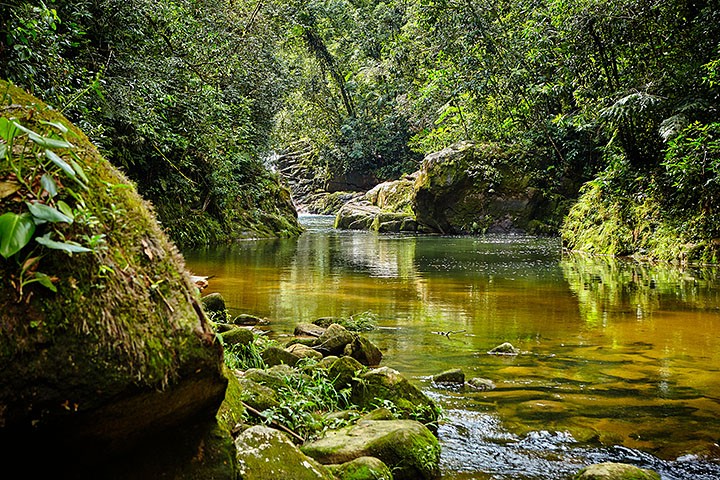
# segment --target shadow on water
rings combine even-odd
[[[608,461],[631,463],[659,471],[665,479],[720,479],[720,282],[716,268],[682,269],[562,254],[558,240],[525,236],[452,237],[379,234],[333,230],[331,217],[301,217],[308,231],[296,239],[245,241],[233,246],[186,253],[189,268],[199,275],[215,275],[207,292],[219,291],[233,310],[267,317],[278,340],[290,336],[296,323],[330,316],[345,317],[368,310],[378,315],[380,328],[366,335],[384,351],[383,364],[400,370],[436,399],[446,412],[438,433],[443,447],[442,466],[443,479],[565,479],[586,464]],[[428,378],[449,368],[461,368],[467,377],[483,377],[495,383],[494,390],[453,392],[435,389]],[[487,355],[487,350],[507,340],[523,352],[516,356]],[[437,332],[459,332],[449,337]]]

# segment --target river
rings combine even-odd
[[[379,328],[366,334],[384,353],[382,364],[400,370],[439,403],[444,412],[438,433],[442,447],[441,471],[443,480],[565,479],[584,465],[606,461],[631,463],[658,471],[664,480],[687,479],[720,480],[720,271],[716,268],[684,268],[641,265],[632,262],[564,254],[558,239],[511,235],[495,235],[466,237],[399,235],[333,230],[331,217],[300,216],[307,229],[299,238],[244,241],[229,247],[183,252],[189,269],[196,274],[213,276],[205,293],[220,292],[233,313],[248,313],[268,318],[274,338],[291,337],[295,324],[323,317],[346,317],[368,311],[377,316]],[[461,368],[466,376],[490,379],[497,388],[486,391],[449,391],[433,387],[430,376],[451,368]],[[523,352],[516,356],[488,355],[489,349],[508,341]]]

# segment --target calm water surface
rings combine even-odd
[[[379,317],[379,329],[366,335],[385,352],[382,364],[401,370],[444,408],[439,434],[443,449],[442,463],[443,479],[564,479],[586,464],[615,460],[655,469],[665,480],[682,479],[720,480],[720,272],[714,268],[688,269],[653,267],[605,259],[591,259],[563,254],[558,240],[521,236],[458,237],[391,235],[333,230],[331,217],[300,217],[309,230],[297,239],[246,241],[230,247],[184,253],[189,268],[198,275],[214,275],[206,292],[221,292],[233,313],[249,313],[270,319],[273,337],[290,337],[296,323],[332,316],[345,317],[370,310]],[[497,388],[481,392],[454,392],[434,388],[429,376],[451,368],[462,368],[466,376],[491,379]],[[506,340],[524,352],[516,356],[488,355],[487,351]],[[455,332],[448,337],[437,332]]]

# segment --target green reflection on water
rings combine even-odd
[[[378,314],[380,329],[367,335],[385,352],[383,364],[396,368],[431,390],[427,377],[449,368],[462,368],[467,375],[492,379],[498,387],[490,392],[442,393],[447,407],[496,412],[509,430],[519,435],[532,430],[570,431],[576,439],[598,444],[619,444],[650,451],[663,458],[671,458],[693,449],[712,453],[720,428],[720,383],[716,380],[720,366],[720,298],[716,269],[688,270],[562,255],[558,240],[516,236],[472,237],[396,236],[322,229],[309,231],[296,239],[247,241],[230,247],[185,253],[187,264],[195,274],[214,275],[206,292],[220,291],[231,309],[269,318],[274,337],[290,336],[296,323],[329,316],[347,316],[368,310]],[[508,340],[525,353],[514,358],[487,355],[488,349]],[[464,330],[447,338],[434,332]]]

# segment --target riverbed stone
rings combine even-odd
[[[285,350],[297,356],[302,359],[305,358],[315,359],[318,360],[323,358],[323,354],[309,346],[300,343],[296,343],[286,348]]]
[[[435,384],[444,385],[449,385],[460,386],[464,385],[465,381],[465,375],[462,369],[457,368],[455,369],[451,369],[440,373],[433,376],[432,379]]]
[[[236,325],[249,326],[261,325],[265,325],[269,323],[267,320],[254,315],[248,314],[240,314],[235,316],[232,323]]]
[[[371,456],[380,459],[391,469],[396,480],[416,480],[435,479],[439,473],[440,449],[439,441],[427,427],[415,420],[361,420],[355,425],[338,430],[330,431],[322,438],[308,443],[300,448],[303,452],[324,464],[335,464],[344,463],[363,456]]]
[[[488,351],[488,354],[503,355],[516,355],[520,353],[520,350],[515,347],[509,342],[505,342]]]
[[[336,390],[340,390],[352,386],[354,378],[365,370],[364,366],[354,358],[347,356],[343,356],[338,359],[329,367],[328,374]]]
[[[254,342],[254,335],[252,331],[246,328],[241,327],[237,327],[228,330],[220,334],[224,345],[227,349],[237,345],[244,346],[248,346]]]
[[[353,342],[355,335],[344,327],[338,324],[331,324],[321,336],[316,340],[314,347],[318,351],[322,352],[326,355],[343,355],[344,353],[345,346]]]
[[[240,389],[240,397],[241,401],[258,411],[262,411],[271,408],[279,407],[279,404],[275,391],[271,388],[265,385],[260,384],[241,375],[236,375]]]
[[[495,384],[492,380],[484,378],[478,377],[474,377],[466,381],[466,385],[471,388],[475,390],[483,391],[488,390],[492,390],[496,388]]]
[[[610,462],[607,462],[588,466],[579,471],[573,478],[573,480],[660,480],[661,476],[654,471],[627,464]]]
[[[236,439],[237,457],[241,480],[336,480],[327,468],[305,454],[284,433],[266,426],[259,425],[248,428]]]
[[[351,401],[362,408],[372,408],[386,401],[391,402],[405,418],[414,418],[426,424],[433,424],[437,421],[439,414],[439,409],[433,400],[426,395],[399,372],[389,367],[381,367],[362,373],[352,380]]]
[[[379,348],[373,344],[370,340],[362,336],[356,335],[352,342],[346,345],[344,351],[345,355],[354,358],[364,365],[369,366],[375,366],[379,365],[383,357],[383,355]]]
[[[339,465],[328,465],[329,470],[336,476],[338,480],[393,480],[392,474],[388,466],[377,457],[363,456]]]
[[[260,353],[261,357],[268,366],[273,366],[281,364],[285,364],[291,366],[295,366],[300,359],[300,357],[284,349],[273,345],[268,347]]]
[[[295,326],[293,335],[303,337],[320,337],[326,331],[326,327],[319,326],[313,323],[300,323]]]
[[[215,292],[216,293],[211,293],[202,297],[201,300],[203,307],[208,314],[224,314],[226,311],[226,304],[224,299],[221,293]]]

